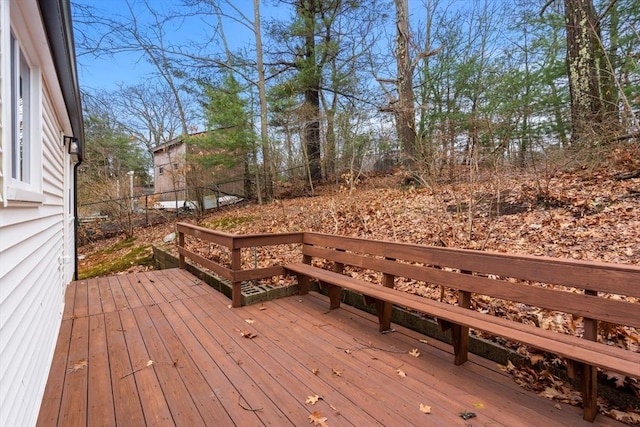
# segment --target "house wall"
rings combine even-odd
[[[158,195],[160,201],[176,200],[176,195],[173,191],[177,189],[184,189],[186,185],[184,176],[180,170],[184,164],[186,146],[183,142],[171,145],[166,148],[160,149],[154,152],[154,193],[166,193]],[[185,192],[180,190],[177,194],[178,200],[185,200]]]
[[[64,306],[64,292],[73,275],[73,253],[72,178],[72,162],[63,145],[63,135],[72,135],[72,130],[42,25],[38,25],[41,16],[35,0],[0,0],[0,145],[1,149],[0,178],[0,425],[32,425],[36,422],[54,351]],[[38,101],[37,116],[32,124],[35,145],[31,154],[36,170],[32,191],[35,197],[12,196],[10,185],[11,125],[7,105],[11,99],[9,72],[9,28],[13,29],[24,50],[38,84],[31,99]]]

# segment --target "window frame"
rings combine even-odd
[[[11,123],[11,178],[28,186],[31,182],[30,164],[31,140],[31,133],[30,128],[32,119],[31,90],[31,68],[18,41],[12,31],[10,35],[11,91],[10,103]]]
[[[4,57],[2,74],[7,76],[3,91],[8,101],[2,115],[4,120],[12,125],[3,134],[3,189],[5,206],[16,204],[42,204],[45,200],[42,181],[42,76],[32,38],[28,33],[28,26],[25,26],[23,16],[14,9],[10,10],[11,22],[8,33],[3,45],[7,53]],[[22,82],[23,131],[20,135],[20,82]]]

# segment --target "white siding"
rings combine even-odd
[[[6,28],[9,21],[8,15],[6,8],[5,2],[0,0],[0,206],[4,205],[4,171],[3,165],[5,164],[4,153],[4,145],[3,140],[5,132],[4,125],[3,98],[6,85],[4,77],[6,57],[5,51],[6,47],[6,41],[8,37]]]
[[[74,270],[69,265],[73,249],[72,218],[69,212],[69,190],[72,180],[68,175],[72,169],[69,156],[63,147],[62,135],[71,133],[65,111],[56,111],[54,99],[60,97],[59,83],[55,75],[43,75],[40,87],[40,133],[42,140],[39,155],[41,159],[41,188],[44,202],[35,204],[0,204],[0,426],[32,425],[36,422],[54,351],[64,306],[64,292]],[[15,8],[17,3],[29,13],[31,24],[38,21],[37,7],[34,0],[0,0],[0,82],[0,109],[3,99],[7,99],[6,84],[1,84],[3,73],[7,73],[5,41],[9,36],[6,26],[8,19],[7,5]],[[29,25],[30,36],[40,41],[44,36],[43,30],[35,25]],[[0,110],[1,123],[0,134],[7,136],[6,111]],[[37,69],[46,74],[52,64],[40,63]],[[0,188],[4,188],[1,175],[7,162],[0,163]],[[19,23],[12,22],[17,32]],[[41,52],[37,57],[42,60]]]

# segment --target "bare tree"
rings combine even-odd
[[[397,74],[396,81],[398,96],[397,103],[395,107],[396,125],[398,135],[405,160],[409,160],[415,158],[416,147],[415,110],[414,103],[413,80],[413,72],[414,68],[410,52],[410,33],[408,11],[408,0],[394,0],[396,8],[396,23],[397,27],[396,48],[396,54]]]
[[[571,100],[572,143],[586,145],[597,144],[604,132],[604,127],[612,120],[618,120],[614,115],[617,106],[610,101],[613,92],[612,81],[612,72],[607,64],[606,55],[601,36],[600,21],[596,13],[592,0],[565,0],[565,13],[567,45],[567,68]]]
[[[181,132],[186,135],[189,131],[189,125],[190,119],[188,109],[184,101],[186,94],[181,87],[180,76],[185,75],[174,66],[176,60],[172,54],[180,49],[167,42],[166,37],[169,27],[173,20],[181,18],[180,16],[162,16],[153,8],[148,0],[133,3],[129,0],[126,0],[126,14],[113,17],[101,17],[96,11],[86,7],[79,10],[80,18],[76,20],[77,24],[94,27],[94,31],[82,31],[77,44],[80,55],[92,55],[96,57],[114,56],[119,53],[128,52],[139,52],[145,60],[153,66],[158,76],[163,80],[173,97],[173,102],[181,127]],[[153,22],[149,25],[141,23],[139,17],[144,15],[150,17]],[[133,6],[140,7],[143,12]],[[96,31],[97,27],[102,30]]]
[[[267,200],[273,196],[273,188],[271,166],[272,168],[269,144],[268,127],[268,111],[266,93],[266,83],[263,56],[263,51],[261,30],[260,7],[260,0],[254,0],[254,32],[256,44],[256,62],[258,77],[257,88],[258,86],[260,109],[260,135],[263,160],[266,196]]]

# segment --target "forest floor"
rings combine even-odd
[[[343,182],[321,185],[314,189],[314,195],[294,198],[282,198],[265,205],[250,204],[228,208],[207,215],[196,222],[202,226],[240,234],[312,231],[420,244],[640,265],[640,178],[616,180],[612,172],[603,169],[559,172],[549,176],[533,173],[488,173],[470,177],[467,169],[464,181],[430,186],[401,185],[407,180],[401,172],[383,176],[361,176],[352,187]],[[151,244],[160,242],[174,230],[174,222],[159,225],[136,229],[134,238],[126,241],[118,237],[98,241],[79,247],[80,273],[112,263],[120,273],[152,268],[148,264]],[[521,385],[562,402],[579,404],[579,394],[547,371],[544,367],[559,362],[518,348],[519,352],[529,356],[537,370],[505,367]],[[633,351],[640,351],[640,332],[633,328],[619,328],[608,332],[608,339]],[[621,407],[602,401],[601,406],[608,415],[630,424],[640,423],[640,408]],[[260,262],[267,265],[299,258],[299,253],[292,253],[288,248],[271,248],[259,253]],[[604,373],[614,387],[625,388],[640,400],[640,385],[637,380]],[[571,333],[577,327],[569,316],[558,322],[554,314],[546,313],[542,324]],[[398,288],[430,297],[440,298],[440,290],[409,282],[400,282]],[[501,315],[518,319],[520,314],[514,306],[500,308]],[[207,246],[201,248],[205,255],[213,259],[225,256]],[[287,284],[287,278],[274,278],[274,284]],[[279,190],[293,191],[284,183]],[[112,267],[108,274],[115,274]]]

